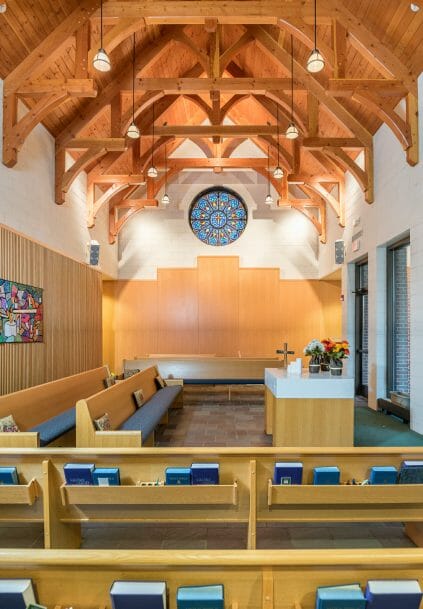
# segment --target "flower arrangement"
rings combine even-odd
[[[307,356],[311,356],[311,363],[320,364],[320,358],[323,354],[325,350],[324,345],[318,339],[314,339],[304,348],[304,354]]]
[[[341,360],[349,357],[350,353],[348,340],[336,341],[329,339],[323,339],[322,342],[324,348],[324,352],[333,360]]]

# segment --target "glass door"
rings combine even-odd
[[[355,363],[356,377],[356,394],[367,399],[368,395],[368,264],[367,260],[356,265],[355,293],[356,299],[356,314],[355,318],[356,332],[356,359]]]

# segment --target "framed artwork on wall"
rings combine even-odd
[[[0,343],[24,343],[43,342],[43,289],[0,278]]]

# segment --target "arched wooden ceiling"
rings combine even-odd
[[[423,10],[413,13],[407,0],[319,0],[317,38],[326,62],[325,72],[312,76],[304,68],[313,44],[313,0],[198,0],[187,3],[181,0],[104,0],[104,45],[112,60],[112,72],[100,74],[90,67],[100,39],[99,0],[7,0],[7,11],[0,15],[1,48],[0,75],[4,80],[4,134],[3,163],[13,167],[25,138],[37,123],[42,122],[56,139],[56,199],[59,204],[80,170],[88,171],[88,218],[91,225],[100,207],[109,204],[112,239],[133,211],[156,203],[163,179],[164,148],[171,155],[187,137],[197,144],[203,158],[169,161],[168,180],[195,167],[218,171],[247,167],[267,177],[266,159],[232,159],[238,143],[250,138],[266,155],[269,148],[273,170],[278,153],[277,116],[282,135],[290,120],[290,61],[291,35],[294,42],[295,121],[302,135],[295,143],[279,137],[279,157],[286,174],[281,182],[270,178],[280,196],[279,205],[293,207],[309,216],[324,241],[326,204],[344,221],[343,180],[345,170],[353,173],[369,202],[373,202],[373,135],[384,121],[398,139],[412,166],[418,162],[417,77],[423,69]],[[132,118],[132,34],[136,41],[136,121],[143,135],[141,142],[125,139],[126,129]],[[143,179],[151,157],[153,104],[156,134],[154,161],[161,171],[157,180]],[[16,119],[19,98],[30,110],[21,120]],[[295,198],[289,186],[300,185],[305,198]],[[72,154],[75,164],[65,172],[65,152]],[[364,167],[355,162],[360,151],[364,151]],[[311,206],[318,210],[318,218],[308,210]]]

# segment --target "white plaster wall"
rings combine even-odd
[[[344,238],[346,247],[346,263],[343,268],[344,314],[344,331],[353,344],[354,338],[354,325],[353,264],[364,256],[368,256],[369,268],[369,362],[370,369],[369,405],[375,408],[377,398],[386,396],[386,247],[409,232],[411,239],[411,428],[423,434],[423,376],[420,369],[420,354],[423,350],[423,161],[413,168],[407,164],[405,154],[398,141],[388,127],[384,126],[376,133],[374,140],[375,174],[375,202],[371,205],[367,204],[357,183],[351,175],[347,173],[346,190],[346,230],[341,230],[329,210],[329,237],[327,246],[320,246],[319,275],[324,276],[338,268],[334,261],[334,239]],[[352,252],[352,237],[361,231],[360,247],[357,252]],[[420,117],[423,117],[423,76],[419,78]],[[423,141],[423,125],[420,119],[420,141]]]
[[[197,257],[202,255],[223,256],[240,256],[240,267],[279,267],[281,277],[287,279],[318,278],[318,236],[311,222],[297,211],[269,208],[264,202],[267,191],[267,182],[253,171],[225,171],[220,174],[207,171],[181,173],[178,180],[169,184],[168,191],[172,202],[167,209],[146,209],[138,213],[124,227],[119,238],[119,279],[156,279],[158,267],[196,267]],[[222,247],[206,246],[193,235],[188,222],[188,210],[193,198],[205,188],[219,185],[235,189],[248,205],[249,220],[243,235],[235,243]],[[273,192],[275,202],[277,193]]]
[[[100,262],[99,269],[108,276],[115,277],[117,273],[117,246],[108,244],[108,214],[105,208],[99,215],[94,229],[88,230],[86,223],[86,175],[83,171],[75,181],[66,197],[66,202],[60,206],[56,205],[54,199],[54,139],[44,127],[39,125],[31,132],[19,154],[17,166],[9,169],[0,163],[0,223],[12,228],[41,243],[81,262],[86,262],[86,247],[92,238],[100,243]],[[0,79],[0,99],[3,99],[3,84]],[[0,124],[2,124],[2,102],[0,108]]]

